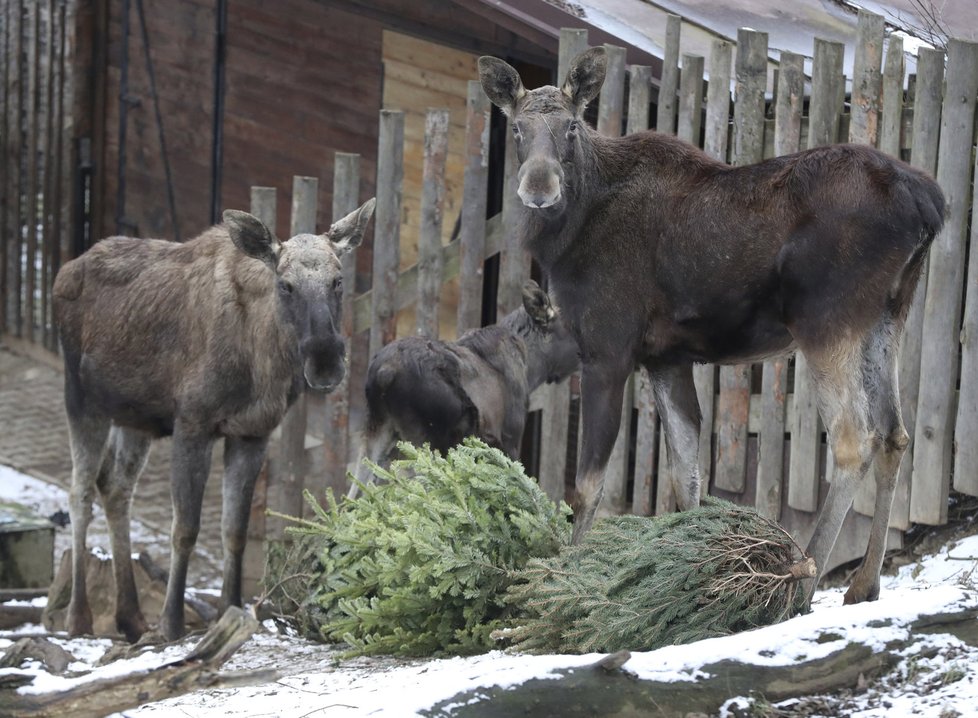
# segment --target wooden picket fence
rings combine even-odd
[[[848,103],[841,44],[815,38],[811,59],[783,51],[775,77],[769,77],[767,34],[741,29],[734,44],[717,39],[708,58],[682,53],[680,17],[669,17],[662,79],[653,86],[651,68],[626,65],[624,49],[608,45],[609,72],[595,112],[598,130],[611,135],[654,127],[700,145],[709,155],[737,165],[837,141],[868,142],[935,175],[950,201],[946,227],[935,242],[906,328],[901,357],[901,402],[914,442],[902,465],[892,524],[896,537],[913,522],[938,525],[946,520],[949,489],[978,496],[978,222],[973,222],[978,44],[951,39],[946,50],[920,49],[915,75],[906,76],[901,39],[884,36],[883,18],[861,11]],[[441,287],[458,278],[457,332],[476,326],[481,315],[484,259],[499,253],[498,314],[516,307],[531,264],[516,239],[513,147],[506,146],[504,203],[500,214],[486,222],[490,105],[475,77],[468,87],[463,198],[458,239],[442,244],[448,112],[434,108],[427,116],[417,265],[400,272],[401,189],[404,173],[404,114],[390,109],[380,112],[372,291],[354,294],[354,257],[346,259],[344,330],[350,335],[351,380],[330,396],[306,395],[285,418],[255,505],[251,532],[257,537],[281,528],[263,515],[265,506],[293,515],[302,512],[301,489],[345,491],[347,470],[357,458],[363,370],[371,354],[395,337],[398,313],[413,306],[419,334],[435,335]],[[49,290],[58,267],[85,245],[86,146],[72,141],[80,89],[66,59],[77,54],[73,3],[66,0],[0,2],[0,81],[5,89],[0,98],[0,232],[0,331],[55,349]],[[758,507],[806,540],[832,467],[803,357],[750,366],[696,367],[696,383],[704,420],[699,462],[710,491]],[[628,385],[621,432],[608,467],[604,511],[657,514],[673,508],[661,433],[646,375],[638,371]],[[550,496],[564,498],[572,478],[577,432],[575,380],[541,388],[533,397],[533,410],[541,412],[538,480]],[[334,218],[358,205],[359,157],[338,153],[333,169]],[[866,482],[842,540],[843,559],[860,554],[873,504],[873,482]],[[295,178],[291,219],[292,232],[315,230],[317,178]],[[586,30],[562,29],[557,74],[562,79],[571,59],[589,46]],[[274,188],[254,188],[251,210],[274,226]]]
[[[978,44],[952,40],[946,51],[921,49],[916,74],[906,77],[902,40],[885,37],[882,17],[860,11],[851,96],[846,104],[842,44],[815,38],[808,90],[803,56],[784,51],[775,78],[768,78],[767,33],[740,30],[734,67],[732,43],[716,40],[709,58],[683,54],[680,72],[680,17],[671,17],[654,127],[700,145],[709,155],[737,165],[838,141],[870,143],[935,175],[949,198],[948,224],[936,241],[907,326],[901,354],[902,402],[914,444],[903,463],[891,526],[900,531],[914,522],[936,524],[946,521],[949,487],[978,496],[978,282],[978,252],[967,253],[978,90]],[[459,238],[444,246],[441,240],[448,116],[445,110],[431,109],[427,117],[418,264],[398,273],[404,116],[398,111],[381,111],[372,291],[354,297],[347,281],[347,329],[361,339],[350,363],[362,365],[380,346],[394,339],[397,312],[415,306],[418,333],[435,336],[440,285],[459,277],[458,332],[476,326],[481,312],[483,259],[500,252],[498,312],[506,312],[518,305],[520,284],[530,274],[527,253],[514,242],[514,159],[511,145],[506,148],[504,205],[501,214],[484,222],[490,106],[475,78],[469,85],[463,206]],[[696,383],[705,422],[699,460],[710,491],[757,507],[807,541],[832,465],[803,356],[744,366],[696,367]],[[346,489],[345,472],[357,458],[358,440],[348,417],[363,388],[347,384],[328,398],[309,397],[283,423],[281,447],[269,479],[269,506],[298,513],[298,483],[317,491]],[[621,432],[608,467],[604,511],[658,514],[674,507],[655,407],[644,372],[637,372],[628,385]],[[531,408],[542,412],[539,481],[550,496],[565,498],[576,436],[574,381],[538,389]],[[647,129],[653,91],[650,67],[626,66],[624,49],[607,45],[610,69],[597,106],[597,130],[610,135]],[[859,494],[836,556],[843,561],[861,554],[874,502],[872,481]],[[356,205],[357,157],[338,154],[334,175],[336,218]],[[561,32],[558,77],[563,77],[570,59],[588,47],[586,30],[566,29]],[[293,212],[312,217],[315,210],[294,205]],[[253,210],[261,211],[260,189]],[[974,248],[978,223],[969,238]]]

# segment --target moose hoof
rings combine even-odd
[[[877,581],[871,584],[860,582],[857,577],[849,587],[844,597],[844,604],[848,605],[877,600],[879,595],[879,582]]]
[[[67,631],[69,636],[74,637],[80,636],[93,635],[93,615],[91,609],[87,606],[80,608],[73,606],[69,606],[67,618]]]
[[[125,637],[129,643],[135,643],[148,631],[148,625],[141,613],[139,613],[134,616],[116,617],[116,624],[118,629]]]

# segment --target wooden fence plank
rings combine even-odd
[[[679,15],[667,15],[665,42],[661,79],[657,102],[657,116],[656,131],[673,134],[676,128],[677,102],[676,94],[678,89],[679,80],[680,32],[682,21]]]
[[[10,10],[11,0],[0,0],[0,86],[2,90],[0,94],[0,152],[3,158],[0,162],[0,332],[7,331],[8,323],[8,241],[7,226],[9,197],[8,174],[9,163],[8,159],[9,141],[7,128],[8,116],[10,55],[8,48],[10,40]]]
[[[731,76],[732,43],[722,40],[714,40],[711,47],[710,68],[710,81],[707,88],[706,122],[704,136],[704,151],[709,155],[723,162],[727,162],[731,104],[730,86]],[[701,413],[701,428],[699,442],[699,465],[703,494],[708,492],[712,475],[713,435],[717,381],[717,369],[715,365],[693,365],[694,381]],[[660,451],[664,452],[664,447],[660,447]]]
[[[628,107],[627,111],[626,130],[627,134],[649,129],[651,74],[651,67],[639,65],[630,65],[628,69],[629,77]]]
[[[898,158],[900,157],[900,149],[903,109],[905,63],[902,37],[891,35],[887,42],[882,84],[882,95],[879,140],[878,146],[884,152]]]
[[[882,85],[881,80],[881,69],[883,52],[884,24],[884,17],[860,8],[858,12],[857,33],[853,70],[853,84],[850,120],[849,141],[876,146],[879,132],[879,115]]]
[[[460,279],[457,324],[457,334],[481,325],[483,285],[483,265],[485,254],[485,226],[487,199],[490,113],[491,107],[479,81],[472,80],[468,84],[465,154],[466,162],[464,174],[463,201],[461,212]]]
[[[911,494],[911,520],[919,523],[940,524],[946,521],[952,457],[952,426],[954,397],[959,367],[956,347],[960,329],[961,307],[961,285],[963,280],[971,173],[971,156],[960,148],[973,146],[975,106],[978,93],[978,43],[951,39],[948,44],[947,80],[942,115],[937,180],[947,196],[948,208],[946,225],[931,247],[929,273],[924,312],[921,376],[917,418],[915,430],[914,475],[927,477],[927,481],[914,481]]]
[[[354,450],[350,422],[351,393],[355,391],[362,392],[362,387],[354,387],[350,377],[354,374],[353,364],[358,361],[365,363],[366,357],[356,357],[356,343],[353,334],[353,299],[355,294],[357,249],[353,249],[342,257],[343,284],[342,305],[342,334],[347,342],[347,369],[340,384],[326,399],[325,405],[322,491],[331,488],[338,494],[344,494],[348,489],[346,474]],[[332,216],[334,223],[359,206],[360,156],[353,153],[336,153],[334,162]]]
[[[27,137],[25,162],[26,180],[24,200],[25,206],[25,248],[26,254],[24,288],[23,326],[25,339],[34,341],[36,322],[37,256],[38,248],[37,223],[38,166],[39,74],[40,15],[38,2],[31,2],[27,4],[27,13],[25,17],[26,73],[26,86],[24,94],[25,110],[24,114]]]
[[[269,475],[268,502],[270,508],[290,516],[302,516],[304,506],[302,496],[308,464],[306,457],[306,436],[309,396],[304,391],[289,409],[281,422],[278,455],[278,459]],[[295,176],[293,180],[290,227],[290,236],[315,232],[318,206],[318,178]]]
[[[502,217],[503,235],[500,251],[497,293],[497,320],[522,304],[522,286],[529,277],[531,260],[528,252],[522,247],[517,226],[520,201],[517,194],[518,162],[510,125],[507,119],[506,144],[504,162],[504,185],[502,199]]]
[[[961,378],[954,432],[954,487],[957,491],[978,497],[978,406],[978,221],[978,160],[974,172],[974,195],[972,201],[972,216],[968,265],[966,281],[966,296],[961,333],[962,352],[961,357]]]
[[[41,303],[40,319],[43,345],[50,349],[55,349],[55,338],[53,327],[51,295],[53,283],[54,246],[58,241],[58,235],[54,233],[54,220],[53,203],[56,184],[58,164],[55,149],[56,125],[57,119],[54,93],[58,75],[56,47],[58,39],[56,0],[49,0],[42,4],[45,47],[43,55],[44,67],[44,85],[42,94],[44,110],[42,128],[43,148],[38,152],[43,159],[44,172],[41,192],[43,196],[42,215],[42,230]]]
[[[758,461],[755,506],[760,514],[774,520],[779,520],[782,504],[783,466],[788,370],[788,357],[782,357],[765,362],[762,369],[762,426],[758,436]],[[777,157],[800,150],[800,134],[804,95],[804,57],[800,55],[782,51],[775,107],[774,152]]]
[[[762,160],[764,143],[764,100],[767,83],[767,33],[742,29],[738,31],[738,49],[736,63],[736,102],[734,112],[734,126],[732,164],[740,166],[749,164]],[[746,487],[747,441],[747,423],[750,395],[750,365],[720,367],[720,389],[718,413],[716,419],[717,447],[715,485],[721,489],[741,494]]]
[[[945,66],[945,52],[936,49],[922,48],[918,51],[916,81],[914,85],[912,138],[910,161],[912,165],[926,171],[932,175],[936,174]],[[899,363],[901,400],[904,422],[911,437],[915,436],[919,382],[923,319],[929,265],[926,261],[906,322],[902,338]],[[893,525],[906,530],[910,525],[910,498],[912,487],[914,445],[912,441],[901,463],[891,518]]]
[[[8,0],[8,24],[7,124],[6,147],[8,212],[5,230],[7,246],[7,330],[20,337],[22,333],[22,274],[20,270],[22,258],[21,225],[21,200],[23,189],[21,133],[23,129],[22,116],[22,56],[24,49],[22,0]]]
[[[563,83],[571,63],[577,56],[588,49],[588,34],[586,29],[568,28],[560,28],[558,52],[558,65],[556,82],[558,87]]]
[[[624,106],[625,76],[625,48],[609,44],[605,44],[607,63],[606,77],[601,90],[598,107],[597,130],[604,135],[616,137],[621,136]]]
[[[654,486],[658,444],[657,429],[657,411],[654,403],[651,385],[647,373],[643,368],[634,374],[634,405],[638,412],[635,436],[635,459],[632,506],[631,513],[646,517],[654,512]]]
[[[369,356],[374,356],[380,348],[392,341],[396,335],[396,313],[395,294],[398,276],[400,249],[400,230],[403,174],[404,112],[381,109],[380,116],[376,178],[376,205],[374,221],[375,229],[373,251],[372,291],[371,308],[373,317],[370,329]]]
[[[633,384],[630,378],[623,390],[620,427],[605,470],[603,495],[599,511],[615,515],[626,512],[629,446],[631,442],[631,419],[633,400]],[[616,137],[621,135],[624,100],[625,70],[625,48],[605,44],[608,61],[608,69],[599,100],[597,131],[606,136]]]
[[[789,507],[814,513],[818,507],[820,470],[821,425],[815,402],[814,388],[806,358],[798,351],[795,360],[795,383],[794,387],[795,419],[792,423],[788,495]],[[809,113],[808,147],[813,147],[836,142],[839,130],[839,87],[842,82],[844,45],[816,38],[814,44],[814,57],[812,75],[812,91]]]
[[[419,335],[437,339],[439,332],[438,312],[442,269],[441,254],[443,217],[446,186],[445,171],[448,148],[449,110],[443,109],[428,109],[426,118],[424,148],[423,179],[418,254],[418,276],[417,331]]]
[[[703,98],[704,100],[703,85],[704,58],[698,55],[684,54],[678,102],[677,136],[699,147],[702,122]]]

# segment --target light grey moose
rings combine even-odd
[[[589,529],[602,492],[604,471],[619,428],[623,386],[636,365],[647,367],[663,425],[674,488],[681,510],[697,505],[701,489],[697,460],[701,417],[691,371],[694,362],[741,363],[798,349],[807,357],[837,468],[808,549],[823,573],[857,485],[876,461],[877,497],[867,554],[846,595],[847,603],[876,598],[897,469],[909,441],[901,416],[897,380],[897,354],[901,333],[928,248],[942,225],[945,201],[941,190],[931,177],[872,148],[853,145],[827,146],[736,168],[714,160],[688,142],[651,131],[615,138],[601,136],[583,123],[584,108],[599,92],[607,71],[604,48],[594,48],[574,59],[562,86],[525,90],[517,71],[501,60],[484,56],[479,62],[482,84],[489,98],[510,117],[518,158],[519,229],[524,245],[550,276],[552,291],[581,348],[583,438],[576,479],[575,542]]]
[[[301,234],[281,244],[261,221],[246,212],[226,210],[221,224],[182,244],[163,240],[111,237],[61,268],[54,285],[54,305],[65,363],[65,398],[73,465],[70,511],[73,534],[72,591],[67,620],[71,636],[92,632],[92,616],[86,592],[84,558],[94,495],[98,491],[109,522],[116,590],[115,622],[130,642],[148,630],[139,605],[132,571],[129,512],[134,485],[146,459],[152,438],[172,435],[172,549],[169,579],[159,629],[171,641],[184,633],[184,596],[189,559],[198,535],[203,492],[215,440],[225,438],[222,525],[224,555],[222,602],[240,606],[242,557],[253,490],[270,434],[305,387],[328,392],[337,386],[344,374],[345,343],[340,334],[341,255],[359,244],[376,202],[372,199],[319,235]]]
[[[388,344],[371,359],[366,380],[367,417],[362,454],[379,465],[388,465],[399,439],[419,445],[427,443],[444,454],[468,436],[476,436],[514,458],[518,458],[531,392],[543,383],[563,380],[579,367],[577,345],[546,292],[530,279],[522,289],[523,305],[502,318],[497,324],[471,330],[452,343],[420,337],[407,337]],[[361,458],[357,473],[361,484],[372,478]],[[356,496],[360,487],[354,483],[349,496]]]

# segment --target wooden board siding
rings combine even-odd
[[[468,82],[478,77],[476,55],[385,29],[382,35],[382,52],[384,69],[383,108],[404,111],[405,117],[404,146],[404,173],[401,227],[400,262],[403,269],[416,263],[419,231],[423,168],[425,120],[428,108],[443,108],[449,110],[449,137],[446,161],[442,238],[444,243],[448,242],[461,211],[465,161],[466,102]],[[440,299],[439,333],[442,338],[455,337],[455,309],[458,299],[457,282],[444,287]],[[398,321],[398,336],[412,335],[415,324],[413,309],[401,312]]]

